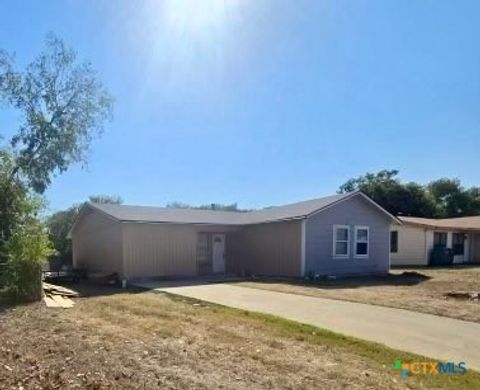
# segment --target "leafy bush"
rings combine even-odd
[[[29,223],[18,227],[14,232],[7,245],[8,259],[6,266],[6,287],[9,294],[14,300],[29,301],[41,300],[42,295],[42,287],[41,278],[42,266],[48,257],[54,253],[45,228],[42,224],[36,221],[30,221]]]
[[[10,298],[15,301],[29,302],[38,301],[42,298],[42,267],[41,263],[34,262],[27,260],[16,260],[6,265],[6,290]]]
[[[42,265],[53,252],[47,233],[41,224],[37,223],[29,226],[23,226],[13,234],[7,246],[9,255],[9,258],[6,265],[6,286],[10,295],[17,300],[28,301],[40,300],[42,296],[41,277]]]

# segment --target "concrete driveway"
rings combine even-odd
[[[213,284],[174,286],[150,283],[148,288],[245,310],[266,313],[363,339],[380,343],[395,349],[406,351],[445,361],[466,362],[467,368],[480,370],[480,324],[398,309],[344,301],[290,294],[243,287],[223,283]]]

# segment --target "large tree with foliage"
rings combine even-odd
[[[433,181],[426,186],[412,182],[403,184],[399,179],[397,170],[383,170],[377,173],[371,173],[349,180],[339,188],[339,192],[343,193],[358,190],[362,191],[393,214],[397,215],[427,217],[438,217],[442,218],[472,215],[480,215],[480,189],[476,187],[468,189],[463,188],[459,180],[445,178]]]
[[[404,184],[400,182],[397,170],[383,170],[377,173],[367,173],[366,175],[351,179],[341,186],[339,190],[340,193],[350,192],[358,190],[362,191],[387,210],[395,215],[434,216],[435,212],[435,204],[433,200],[420,184],[410,183]]]
[[[437,207],[437,214],[441,217],[457,217],[480,214],[480,189],[475,187],[466,190],[461,184],[460,180],[456,179],[442,178],[429,183],[426,188],[436,201]]]
[[[0,101],[21,118],[17,129],[9,132],[10,138],[0,133],[0,138],[4,143],[0,147],[0,239],[0,261],[21,261],[20,252],[32,256],[45,252],[30,250],[19,250],[28,243],[24,238],[29,237],[30,243],[34,241],[32,237],[36,232],[38,240],[42,240],[43,229],[22,230],[22,222],[29,214],[22,206],[33,198],[35,193],[42,194],[51,182],[53,176],[66,170],[72,163],[85,162],[91,140],[101,133],[104,121],[112,115],[112,99],[97,77],[90,64],[79,62],[76,53],[65,45],[62,40],[51,34],[47,36],[45,49],[28,65],[23,69],[19,69],[15,66],[14,57],[0,50]]]
[[[72,250],[71,240],[67,239],[68,234],[78,214],[79,209],[79,205],[74,205],[65,210],[58,211],[49,216],[46,220],[46,225],[48,229],[50,239],[57,252],[57,255],[63,258],[70,258]]]
[[[0,97],[22,116],[21,124],[9,142],[16,160],[10,176],[21,175],[32,189],[42,193],[50,183],[53,174],[65,171],[72,163],[85,161],[90,141],[101,132],[104,121],[112,114],[112,99],[102,84],[98,81],[95,73],[90,64],[78,62],[76,52],[66,47],[62,40],[51,34],[46,38],[46,49],[22,71],[16,69],[12,57],[3,52],[0,53]]]

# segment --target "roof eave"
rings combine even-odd
[[[425,223],[416,222],[410,221],[402,221],[404,226],[405,225],[409,226],[408,225],[417,227],[426,228],[433,230],[455,230],[476,232],[480,232],[480,227],[478,228],[472,227],[450,226],[445,226],[433,225]]]

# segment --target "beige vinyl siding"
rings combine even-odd
[[[156,224],[147,224],[125,223],[123,227],[123,244],[126,273],[128,279],[162,276],[193,276],[197,274],[197,260],[196,256],[197,232],[194,226],[190,225]]]
[[[391,253],[391,265],[428,265],[428,261],[426,248],[427,242],[427,235],[424,228],[403,225],[401,226],[395,226],[390,230],[398,231],[398,253]]]
[[[83,217],[82,222],[75,227],[72,233],[73,263],[76,268],[86,269],[89,274],[98,273],[117,273],[123,278],[122,244],[121,225],[122,224],[101,213],[91,211]]]
[[[300,276],[301,272],[301,221],[290,221],[288,222],[276,222],[247,226],[243,228],[240,232],[227,236],[227,272],[243,274],[271,275],[286,276]]]
[[[177,276],[188,277],[211,273],[208,268],[211,267],[211,259],[206,258],[212,254],[208,248],[210,244],[203,241],[211,238],[211,233],[226,233],[228,242],[230,233],[239,229],[233,226],[228,227],[211,225],[206,226],[185,224],[167,224],[123,223],[123,245],[126,273],[128,279],[156,277],[173,277]],[[198,252],[200,236],[200,243],[206,245],[208,253]],[[201,263],[199,268],[199,259]]]

